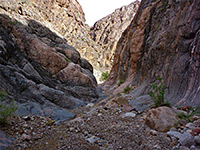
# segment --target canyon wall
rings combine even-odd
[[[68,44],[72,46],[77,49],[81,57],[87,59],[92,65],[94,74],[98,82],[102,72],[109,71],[111,70],[113,59],[113,55],[116,44],[122,33],[129,24],[138,8],[139,2],[137,1],[129,5],[116,10],[113,14],[109,15],[103,19],[96,23],[92,30],[90,28],[85,22],[85,15],[81,6],[77,0],[51,0],[47,1],[43,0],[18,0],[14,1],[10,0],[1,0],[0,5],[2,6],[1,13],[9,16],[13,18],[19,18],[18,20],[22,20],[21,18],[25,18],[35,20],[41,24],[45,26],[55,33],[61,37],[66,39]],[[93,38],[92,34],[97,35],[103,37],[100,41]],[[97,27],[102,24],[98,30],[97,31]],[[102,42],[106,40],[108,42]]]
[[[100,86],[105,90],[109,91],[112,93],[117,93],[123,90],[127,85],[134,89],[131,94],[136,96],[148,94],[150,88],[150,84],[156,82],[157,76],[162,78],[167,88],[166,93],[166,99],[174,105],[200,105],[200,49],[199,45],[200,37],[200,9],[199,11],[200,1],[196,0],[186,1],[188,0],[165,0],[167,1],[159,0],[142,0],[141,4],[137,13],[130,25],[124,32],[117,45],[113,66],[107,81]]]
[[[98,21],[91,27],[90,31],[90,35],[92,39],[102,46],[105,52],[104,55],[108,55],[104,57],[107,57],[109,62],[107,64],[113,65],[112,64],[115,50],[117,43],[125,29],[129,26],[135,15],[138,9],[140,3],[138,0],[134,2],[133,2],[130,4],[117,9],[111,14],[106,16]]]
[[[66,39],[68,44],[76,48],[79,53],[81,57],[86,59],[92,64],[94,73],[97,78],[99,78],[102,72],[109,67],[106,65],[103,57],[99,57],[103,55],[103,51],[101,47],[96,42],[91,39],[89,34],[90,28],[85,22],[85,15],[80,4],[79,4],[77,0],[51,0],[47,1],[43,0],[15,0],[17,1],[9,0],[2,0],[0,3],[1,8],[2,8],[0,13],[5,14],[13,18],[18,18],[18,20],[23,20],[23,18],[35,20],[49,29],[61,37]],[[35,30],[42,30],[36,26],[35,26]],[[101,68],[101,71],[98,69]]]
[[[77,11],[81,14],[83,14],[81,7],[78,5],[77,1],[48,1],[48,3],[43,1],[22,1],[2,0],[0,3],[0,70],[0,91],[8,93],[9,96],[6,102],[13,99],[18,107],[17,114],[22,115],[42,115],[51,117],[58,121],[59,120],[72,118],[75,115],[66,110],[76,108],[98,100],[102,95],[100,91],[97,87],[97,82],[93,74],[93,67],[86,59],[82,58],[79,52],[74,47],[70,46],[65,38],[57,32],[56,26],[59,21],[53,25],[49,23],[57,20],[51,20],[51,12],[48,12],[48,7],[59,7],[56,9],[61,9],[68,8],[69,12]],[[66,21],[60,13],[60,18],[56,16],[54,19]],[[72,16],[81,22],[80,18],[84,21],[84,17],[80,17]],[[78,21],[73,21],[77,23]]]

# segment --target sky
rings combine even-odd
[[[85,14],[86,22],[89,26],[92,26],[95,22],[111,13],[115,11],[115,9],[119,8],[125,5],[127,5],[135,1],[136,0],[78,0],[78,1],[82,7]]]

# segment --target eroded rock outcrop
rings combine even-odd
[[[138,12],[130,25],[125,31],[119,41],[116,50],[113,67],[107,81],[101,87],[112,92],[117,93],[123,90],[126,86],[130,86],[136,83],[137,88],[131,92],[132,95],[137,96],[147,94],[150,88],[150,84],[156,81],[157,77],[161,76],[163,79],[167,88],[167,92],[166,95],[171,104],[184,105],[200,105],[200,61],[199,57],[200,49],[199,45],[200,31],[200,22],[199,18],[200,12],[199,7],[200,1],[196,0],[186,1],[178,1],[168,0],[166,1],[156,0],[149,1],[143,0]]]
[[[20,22],[27,25],[26,19],[31,21],[27,24],[32,28],[39,34],[43,43],[42,46],[44,49],[48,49],[51,51],[55,51],[56,50],[63,54],[64,53],[68,58],[73,57],[71,60],[72,62],[77,63],[80,61],[80,57],[87,59],[94,67],[94,69],[90,67],[90,70],[94,72],[97,77],[101,75],[101,71],[96,72],[101,65],[102,71],[105,70],[103,63],[103,61],[98,61],[99,57],[102,53],[101,48],[98,44],[91,39],[89,35],[89,30],[90,30],[89,26],[85,24],[85,16],[81,6],[80,5],[77,0],[52,0],[48,1],[40,0],[42,1],[36,0],[29,1],[23,0],[19,0],[15,1],[11,0],[2,0],[0,3],[1,7],[0,12],[1,14],[5,14],[9,16],[14,19],[16,19]],[[34,20],[51,30],[61,37],[67,39],[67,43],[72,46],[78,49],[73,51],[68,45],[67,47],[62,45],[62,41],[58,38],[53,40],[53,44],[49,39],[49,37],[52,41],[52,35],[48,35],[40,31],[47,31],[42,26],[38,26],[34,21]],[[64,60],[58,59],[58,66],[55,66],[51,64],[48,64],[48,68],[52,70],[58,67],[64,68],[66,65],[66,61],[64,64]],[[40,44],[34,37],[25,37],[30,38],[30,42],[26,44],[28,45],[32,42]],[[50,50],[47,46],[54,44],[54,49]],[[84,60],[84,64],[81,66],[89,66]],[[55,43],[59,45],[60,46],[55,46]],[[58,71],[53,71],[54,74]],[[72,51],[65,51],[69,49]],[[58,57],[56,54],[54,58]],[[37,58],[36,54],[34,57]],[[29,54],[32,52],[30,50]]]
[[[109,71],[111,70],[113,59],[113,55],[114,48],[112,48],[113,50],[108,50],[108,47],[114,47],[112,45],[116,45],[116,39],[118,40],[121,35],[122,31],[127,27],[134,15],[138,6],[139,1],[135,3],[117,10],[115,15],[111,15],[111,19],[105,22],[110,23],[109,30],[107,26],[106,33],[101,36],[104,36],[102,40],[106,39],[111,41],[103,46],[97,43],[98,41],[92,39],[90,35],[90,28],[85,22],[85,15],[80,4],[79,4],[77,0],[51,0],[47,1],[43,0],[34,0],[30,1],[24,0],[19,0],[15,1],[11,0],[1,0],[0,3],[1,8],[0,13],[5,14],[13,18],[20,18],[17,20],[22,20],[22,18],[32,19],[44,25],[51,30],[61,36],[67,39],[68,44],[72,46],[78,50],[81,56],[86,59],[91,63],[94,68],[94,74],[98,81],[100,77],[102,72]],[[43,30],[34,25],[35,30],[39,31]],[[110,29],[111,31],[108,37],[105,36],[109,31]],[[47,41],[41,32],[41,36]],[[102,30],[103,32],[105,26],[102,26]],[[118,22],[116,27],[114,24]],[[117,28],[117,32],[113,31]],[[134,9],[134,11],[130,10]]]
[[[140,3],[139,1],[135,1],[135,2],[117,9],[111,14],[96,22],[92,28],[91,26],[90,35],[94,41],[95,41],[100,45],[102,46],[105,52],[104,53],[105,56],[103,57],[107,57],[107,64],[112,65],[113,57],[114,59],[114,54],[117,44],[117,43],[125,29],[129,26],[135,15],[138,9]]]
[[[34,20],[29,20],[26,18],[20,18],[12,19],[6,15],[0,15],[0,90],[9,93],[9,99],[14,99],[18,107],[17,114],[22,115],[38,115],[49,116],[53,119],[57,120],[65,120],[74,117],[74,113],[69,113],[67,109],[73,109],[91,102],[96,101],[99,97],[99,91],[97,88],[97,83],[95,78],[92,73],[92,65],[86,60],[81,58],[79,52],[74,48],[68,45],[65,39],[58,36],[46,27]]]
[[[74,27],[74,31],[80,23],[81,25],[85,21],[84,14],[81,7],[77,1],[72,1],[70,2],[66,0],[64,1],[47,1],[49,2],[41,1],[25,1],[21,0],[15,1],[8,0],[4,0],[0,2],[1,6],[0,13],[7,15],[13,19],[7,23],[14,26],[19,22],[30,27],[32,30],[28,30],[29,36],[23,34],[27,32],[22,29],[15,30],[14,35],[19,37],[23,36],[22,40],[18,40],[18,43],[21,49],[32,57],[41,61],[47,55],[54,55],[54,60],[55,62],[58,57],[51,52],[56,51],[61,55],[63,54],[70,58],[72,62],[80,64],[81,57],[79,52],[74,48],[68,45],[63,44],[63,39],[64,39],[61,35],[63,31],[63,27],[69,26],[64,23],[66,25],[62,25],[63,21],[68,21],[69,24]],[[58,66],[54,66],[53,64],[43,64],[46,62],[39,62],[46,66],[52,71],[53,68],[53,74],[57,72],[54,68],[60,67],[61,69],[66,65],[66,61],[62,60],[61,61],[61,57],[57,60]],[[28,51],[23,47],[30,46],[30,50]],[[32,49],[36,49],[37,53],[32,54]],[[65,10],[70,12],[64,14],[60,14]],[[59,11],[60,15],[56,15],[56,12]],[[73,15],[69,17],[67,14],[69,13]],[[87,69],[93,70],[93,68],[89,68]],[[28,40],[28,43],[25,43],[26,40]],[[40,38],[38,41],[38,35]],[[59,35],[59,37],[54,35]],[[51,30],[52,32],[48,32]],[[40,49],[39,47],[43,47]],[[44,53],[40,55],[40,53]],[[31,46],[34,45],[35,47]]]

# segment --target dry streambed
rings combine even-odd
[[[196,124],[190,124],[180,125],[176,128],[172,128],[171,132],[158,132],[148,127],[145,123],[145,118],[148,111],[141,112],[137,112],[135,108],[128,104],[128,97],[112,97],[95,104],[89,104],[86,106],[72,111],[77,114],[75,118],[62,124],[58,125],[52,120],[50,118],[40,117],[30,117],[16,118],[10,121],[11,125],[10,128],[5,129],[8,134],[16,138],[16,141],[7,149],[30,149],[53,150],[57,149],[94,150],[103,149],[107,150],[116,149],[142,150],[147,149],[161,149],[159,150],[167,149],[171,150],[172,149],[198,149],[198,142],[195,143],[195,136],[190,136],[189,132],[194,131],[191,128],[197,129],[198,123],[200,124],[200,122],[197,118]],[[182,137],[177,137],[182,135]]]

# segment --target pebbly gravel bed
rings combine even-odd
[[[127,109],[122,109],[122,105],[120,100],[120,106],[113,103],[106,105],[107,102],[103,102],[103,106],[101,103],[96,105],[92,104],[72,111],[78,115],[74,120],[67,121],[60,125],[56,125],[54,121],[49,118],[41,117],[29,117],[19,118],[13,122],[12,127],[6,130],[8,134],[13,136],[17,140],[7,149],[12,150],[19,150],[23,149],[32,150],[121,150],[119,149],[126,150],[170,150],[174,146],[170,139],[166,133],[162,133],[156,132],[156,135],[149,127],[144,124],[144,120],[145,112],[141,113],[136,112],[134,109],[130,109],[130,106],[124,107]]]
[[[131,150],[160,149],[171,149],[171,144],[169,140],[165,134],[160,133],[156,135],[156,136],[152,134],[151,129],[144,124],[144,120],[142,115],[140,114],[135,117],[122,117],[123,112],[119,110],[115,109],[110,109],[98,108],[90,114],[77,118],[69,122],[67,122],[55,128],[52,128],[47,134],[47,135],[40,139],[35,141],[29,145],[27,149],[48,150],[52,149],[60,149],[89,150],[95,150],[102,149],[108,150],[117,149]]]

